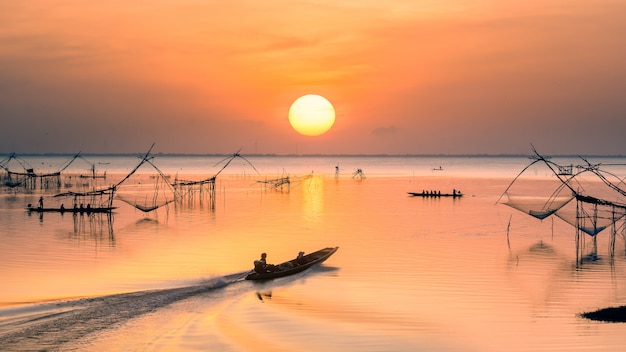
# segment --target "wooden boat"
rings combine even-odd
[[[292,275],[303,271],[315,265],[323,262],[326,260],[338,250],[338,247],[328,247],[305,255],[299,259],[293,259],[275,266],[278,268],[274,271],[260,273],[253,270],[244,278],[247,280],[267,280]]]
[[[418,192],[407,192],[410,196],[419,197],[430,197],[434,198],[443,197],[451,197],[456,198],[461,197],[464,195],[460,192],[456,192],[451,194],[449,193],[438,193]]]
[[[86,214],[95,213],[109,213],[113,211],[117,207],[106,207],[80,208],[43,208],[31,206],[26,206],[26,210],[30,212],[37,212],[41,213],[46,212],[71,213],[83,213],[81,214],[88,213]]]

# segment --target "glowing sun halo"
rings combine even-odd
[[[310,94],[298,98],[291,106],[289,112],[289,122],[294,129],[301,134],[309,136],[318,136],[328,131],[333,125],[335,121],[335,111],[331,103],[321,95]]]

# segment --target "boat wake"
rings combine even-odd
[[[23,307],[0,309],[0,345],[6,351],[19,350],[39,350],[56,349],[65,344],[106,329],[116,328],[129,320],[157,310],[176,302],[199,295],[214,292],[236,282],[242,281],[245,272],[202,281],[191,286],[167,289],[143,291],[90,298],[84,298],[51,303],[31,305]]]

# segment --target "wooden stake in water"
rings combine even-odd
[[[511,247],[510,249],[510,241],[509,236],[511,220],[512,219],[512,215],[511,213],[507,227],[507,243],[509,251],[510,251]]]

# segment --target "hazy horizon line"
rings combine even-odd
[[[382,154],[349,154],[335,153],[329,154],[319,153],[303,154],[289,153],[285,154],[271,153],[252,153],[248,154],[238,153],[186,153],[164,152],[156,152],[149,155],[158,156],[219,156],[217,157],[231,156],[237,154],[242,156],[251,157],[257,156],[262,157],[531,157],[535,155],[531,153],[527,154],[511,153],[470,153],[466,154],[456,153],[416,153],[394,154],[380,153]],[[85,153],[81,152],[75,153],[54,152],[42,153],[23,153],[9,152],[11,153],[0,152],[0,156],[9,156],[13,155],[18,156],[68,156],[70,157],[78,155],[91,156],[130,156],[145,155],[147,152],[126,152],[112,153],[108,152],[102,153],[93,152]],[[553,154],[551,155],[545,154],[544,157],[625,157],[626,155],[622,154]]]

